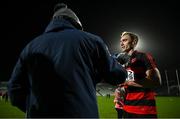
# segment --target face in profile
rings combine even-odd
[[[124,35],[123,35],[120,40],[120,47],[123,53],[124,52],[129,52],[132,48],[133,50],[136,44],[134,40],[132,39],[131,38],[128,34]]]

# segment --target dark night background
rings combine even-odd
[[[142,40],[144,45],[141,49],[144,51],[151,52],[155,59],[161,72],[163,72],[165,69],[170,70],[180,69],[180,63],[179,65],[180,55],[179,50],[180,22],[180,16],[179,12],[180,10],[178,1],[160,1],[156,0],[146,1],[131,0],[131,1],[124,0],[114,1],[116,0],[106,1],[93,0],[89,1],[85,0],[84,1],[70,0],[61,0],[65,3],[76,13],[83,25],[84,30],[98,35],[102,37],[107,44],[111,53],[116,52],[120,49],[118,49],[120,33],[123,31],[130,31],[135,32],[139,35]],[[53,14],[53,9],[54,5],[59,1],[57,0],[25,0],[20,2],[18,1],[7,1],[3,4],[1,4],[1,8],[3,8],[1,16],[1,29],[0,52],[0,81],[5,81],[9,80],[11,73],[21,51],[27,43],[37,36],[41,34],[44,30],[48,24]]]

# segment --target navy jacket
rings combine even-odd
[[[28,44],[21,53],[8,84],[8,90],[10,98],[12,105],[16,106],[23,111],[27,113],[27,117],[98,117],[98,109],[96,99],[96,92],[95,85],[103,79],[109,83],[114,84],[118,84],[124,82],[126,75],[126,70],[111,57],[108,51],[106,46],[100,37],[77,29],[69,22],[61,18],[52,20],[46,29],[44,33],[33,40]]]

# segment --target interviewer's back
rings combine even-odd
[[[54,17],[49,24],[46,29],[44,33],[36,38],[27,45],[22,52],[18,61],[15,67],[8,85],[9,93],[12,105],[16,106],[23,111],[27,113],[27,117],[94,117],[98,117],[98,109],[96,99],[96,94],[95,85],[103,79],[112,84],[118,84],[124,82],[126,77],[126,73],[125,69],[120,66],[110,55],[104,43],[101,38],[92,34],[82,31],[81,27],[81,23],[79,23],[79,19],[72,15],[72,11],[66,7],[59,9],[61,10],[54,13],[59,15],[58,17],[54,16]],[[67,17],[69,11],[71,15]]]

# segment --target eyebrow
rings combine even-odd
[[[127,40],[129,39],[125,38],[124,39],[120,39],[120,41]]]

